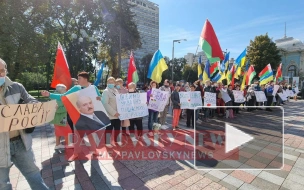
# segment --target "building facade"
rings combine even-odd
[[[186,53],[188,54],[183,57],[185,58],[188,65],[191,66],[194,64],[192,63],[197,63],[200,56],[202,56],[201,58],[202,64],[205,64],[207,60],[207,58],[204,52],[202,51],[203,52],[199,52],[195,55],[192,53]]]
[[[156,4],[150,1],[146,0],[129,0],[130,3],[135,6],[131,8],[131,11],[135,14],[134,21],[136,24],[141,37],[142,47],[139,49],[135,51],[135,56],[139,58],[141,58],[148,54],[154,54],[157,49],[158,51],[159,47],[159,6]]]
[[[304,72],[304,44],[301,40],[297,39],[295,39],[292,37],[285,37],[275,40],[275,42],[277,46],[280,51],[280,53],[282,61],[282,74],[285,80],[287,80],[291,85],[293,78],[294,77],[299,77],[300,73]]]
[[[142,46],[141,48],[134,51],[134,57],[138,60],[139,60],[148,54],[154,54],[159,48],[159,6],[156,4],[150,1],[146,0],[129,0],[129,3],[135,7],[130,8],[132,9],[131,10],[134,14],[134,22],[136,23],[141,39]],[[128,71],[129,59],[122,59],[121,63],[122,71],[126,72]],[[138,65],[141,66],[141,64]]]

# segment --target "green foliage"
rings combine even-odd
[[[185,65],[184,69],[183,70],[183,79],[188,82],[192,83],[198,80],[198,63],[194,63],[192,66],[192,67],[188,65]]]
[[[130,6],[126,0],[49,0],[49,1],[43,0],[6,0],[0,2],[0,41],[0,57],[6,61],[11,79],[23,79],[22,75],[22,71],[29,72],[36,72],[36,65],[46,65],[45,70],[48,74],[49,80],[53,72],[53,67],[58,40],[64,48],[72,77],[76,77],[78,72],[84,70],[93,73],[95,69],[92,62],[97,59],[103,60],[107,58],[111,67],[116,68],[119,37],[118,31],[121,31],[122,40],[121,43],[122,52],[140,47],[140,37],[133,19],[133,15],[130,11]],[[83,31],[87,32],[89,38],[83,38],[84,43],[79,43],[79,38],[83,36]],[[98,55],[98,52],[102,52],[102,47],[109,57]],[[76,39],[72,39],[72,34],[76,34]],[[23,83],[29,82],[27,81],[20,81]]]
[[[136,58],[135,62],[137,70],[139,77],[139,82],[143,82],[144,84],[149,81],[148,80],[147,78],[149,66],[153,56],[153,54],[147,54],[147,55],[142,58],[143,59],[137,60]]]
[[[46,77],[45,73],[33,72],[23,72],[20,76],[20,78],[18,79],[16,79],[16,81],[22,83],[26,90],[28,91],[40,88],[45,89],[46,89]]]
[[[272,69],[276,69],[280,63],[281,61],[281,56],[279,55],[279,51],[274,42],[272,42],[267,33],[264,35],[256,36],[253,42],[251,39],[249,49],[248,47],[247,57],[250,61],[251,64],[254,65],[256,72],[258,76],[258,73],[263,70],[266,65],[270,63],[272,68]]]
[[[166,79],[172,80],[172,62],[173,64],[173,81],[179,81],[183,79],[186,80],[183,76],[183,71],[184,67],[186,64],[186,59],[182,58],[174,58],[173,63],[172,60],[168,61],[169,60],[165,57],[166,62],[168,66],[168,70],[164,71],[162,78],[163,78],[163,82]]]

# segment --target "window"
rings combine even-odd
[[[292,65],[288,67],[288,76],[291,78],[295,76],[296,76],[296,66]]]

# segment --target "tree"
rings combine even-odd
[[[173,65],[173,81],[179,81],[184,79],[185,81],[185,78],[183,78],[183,71],[184,67],[186,64],[186,59],[182,58],[174,58]],[[164,71],[163,76],[163,80],[167,79],[171,80],[172,78],[172,60],[168,61],[167,60],[166,62],[168,66],[168,70]],[[165,59],[166,60],[166,56]]]
[[[140,60],[138,59],[135,61],[137,70],[138,72],[139,77],[139,81],[144,83],[144,84],[148,81],[147,78],[149,66],[153,56],[153,54],[148,54],[146,55],[141,59]]]
[[[247,59],[249,59],[251,64],[254,65],[255,70],[257,74],[261,72],[265,67],[266,65],[270,63],[273,69],[277,68],[281,61],[281,56],[279,55],[279,51],[276,45],[269,37],[267,33],[264,35],[256,36],[253,42],[251,39],[247,54]]]
[[[192,83],[196,81],[197,79],[198,81],[198,74],[197,70],[198,66],[198,63],[194,63],[192,66],[192,67],[188,65],[185,65],[183,71],[183,79],[188,82]]]

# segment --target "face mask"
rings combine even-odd
[[[0,86],[2,86],[5,82],[5,77],[0,77]]]
[[[120,86],[118,85],[115,87],[118,89],[120,89]]]
[[[113,84],[109,84],[106,86],[110,89],[113,89],[115,85]]]

